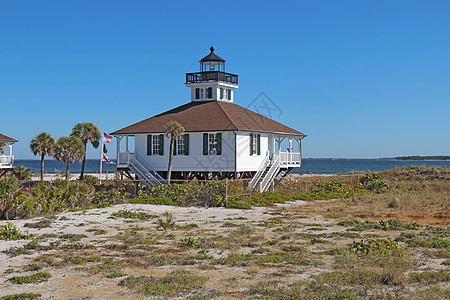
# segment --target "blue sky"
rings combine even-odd
[[[198,60],[208,54],[212,41],[218,54],[227,60],[227,71],[238,74],[240,83],[235,103],[247,107],[260,92],[266,93],[283,112],[274,119],[309,135],[303,142],[304,157],[335,157],[358,158],[390,157],[400,155],[450,155],[450,1],[378,1],[157,1],[71,0],[37,1],[0,0],[0,107],[1,121],[0,132],[20,140],[14,147],[15,158],[34,158],[29,149],[30,140],[40,132],[47,131],[57,138],[69,134],[76,123],[91,121],[106,131],[110,132],[190,101],[189,89],[184,86],[185,73],[199,70]],[[99,158],[98,150],[89,149],[88,158]]]

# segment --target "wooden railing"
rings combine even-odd
[[[12,167],[13,161],[13,156],[5,155],[0,155],[0,168],[8,168]]]
[[[279,152],[273,153],[274,158],[275,157],[280,156],[280,165],[281,167],[285,166],[290,167],[300,167],[301,165],[301,153],[285,152]]]

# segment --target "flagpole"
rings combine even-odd
[[[101,148],[100,165],[100,176],[99,180],[100,179],[99,183],[101,184],[102,180],[102,168],[103,156],[104,140],[104,132],[102,129],[101,140]]]

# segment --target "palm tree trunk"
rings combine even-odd
[[[85,167],[86,155],[87,144],[84,144],[84,150],[85,154],[82,161],[81,171],[80,178],[78,179],[83,180],[84,178],[84,171]]]
[[[173,154],[174,142],[174,136],[172,135],[171,137],[169,151],[169,157],[168,172],[167,179],[169,186],[170,184],[171,175],[172,167]]]
[[[44,160],[45,154],[42,154],[41,157],[41,181],[45,180],[44,179]]]
[[[66,182],[70,181],[69,180],[69,161],[67,161],[66,166],[66,173],[65,171]]]

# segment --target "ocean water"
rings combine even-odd
[[[314,174],[334,174],[345,173],[353,171],[370,171],[375,172],[415,165],[424,166],[437,166],[450,168],[450,161],[427,161],[423,160],[415,161],[409,161],[390,159],[341,159],[319,158],[304,158],[302,161],[302,167],[294,169],[292,173],[305,173],[310,172]],[[57,173],[65,171],[65,165],[55,160],[45,160],[45,171],[49,173]],[[31,169],[32,172],[40,172],[40,160],[32,160],[18,159],[14,161],[16,166],[21,164]],[[85,173],[99,173],[100,163],[98,159],[88,159],[86,162]],[[113,164],[103,163],[103,171],[111,173],[117,170],[113,160]],[[81,163],[70,164],[70,172],[79,173],[81,169]]]

